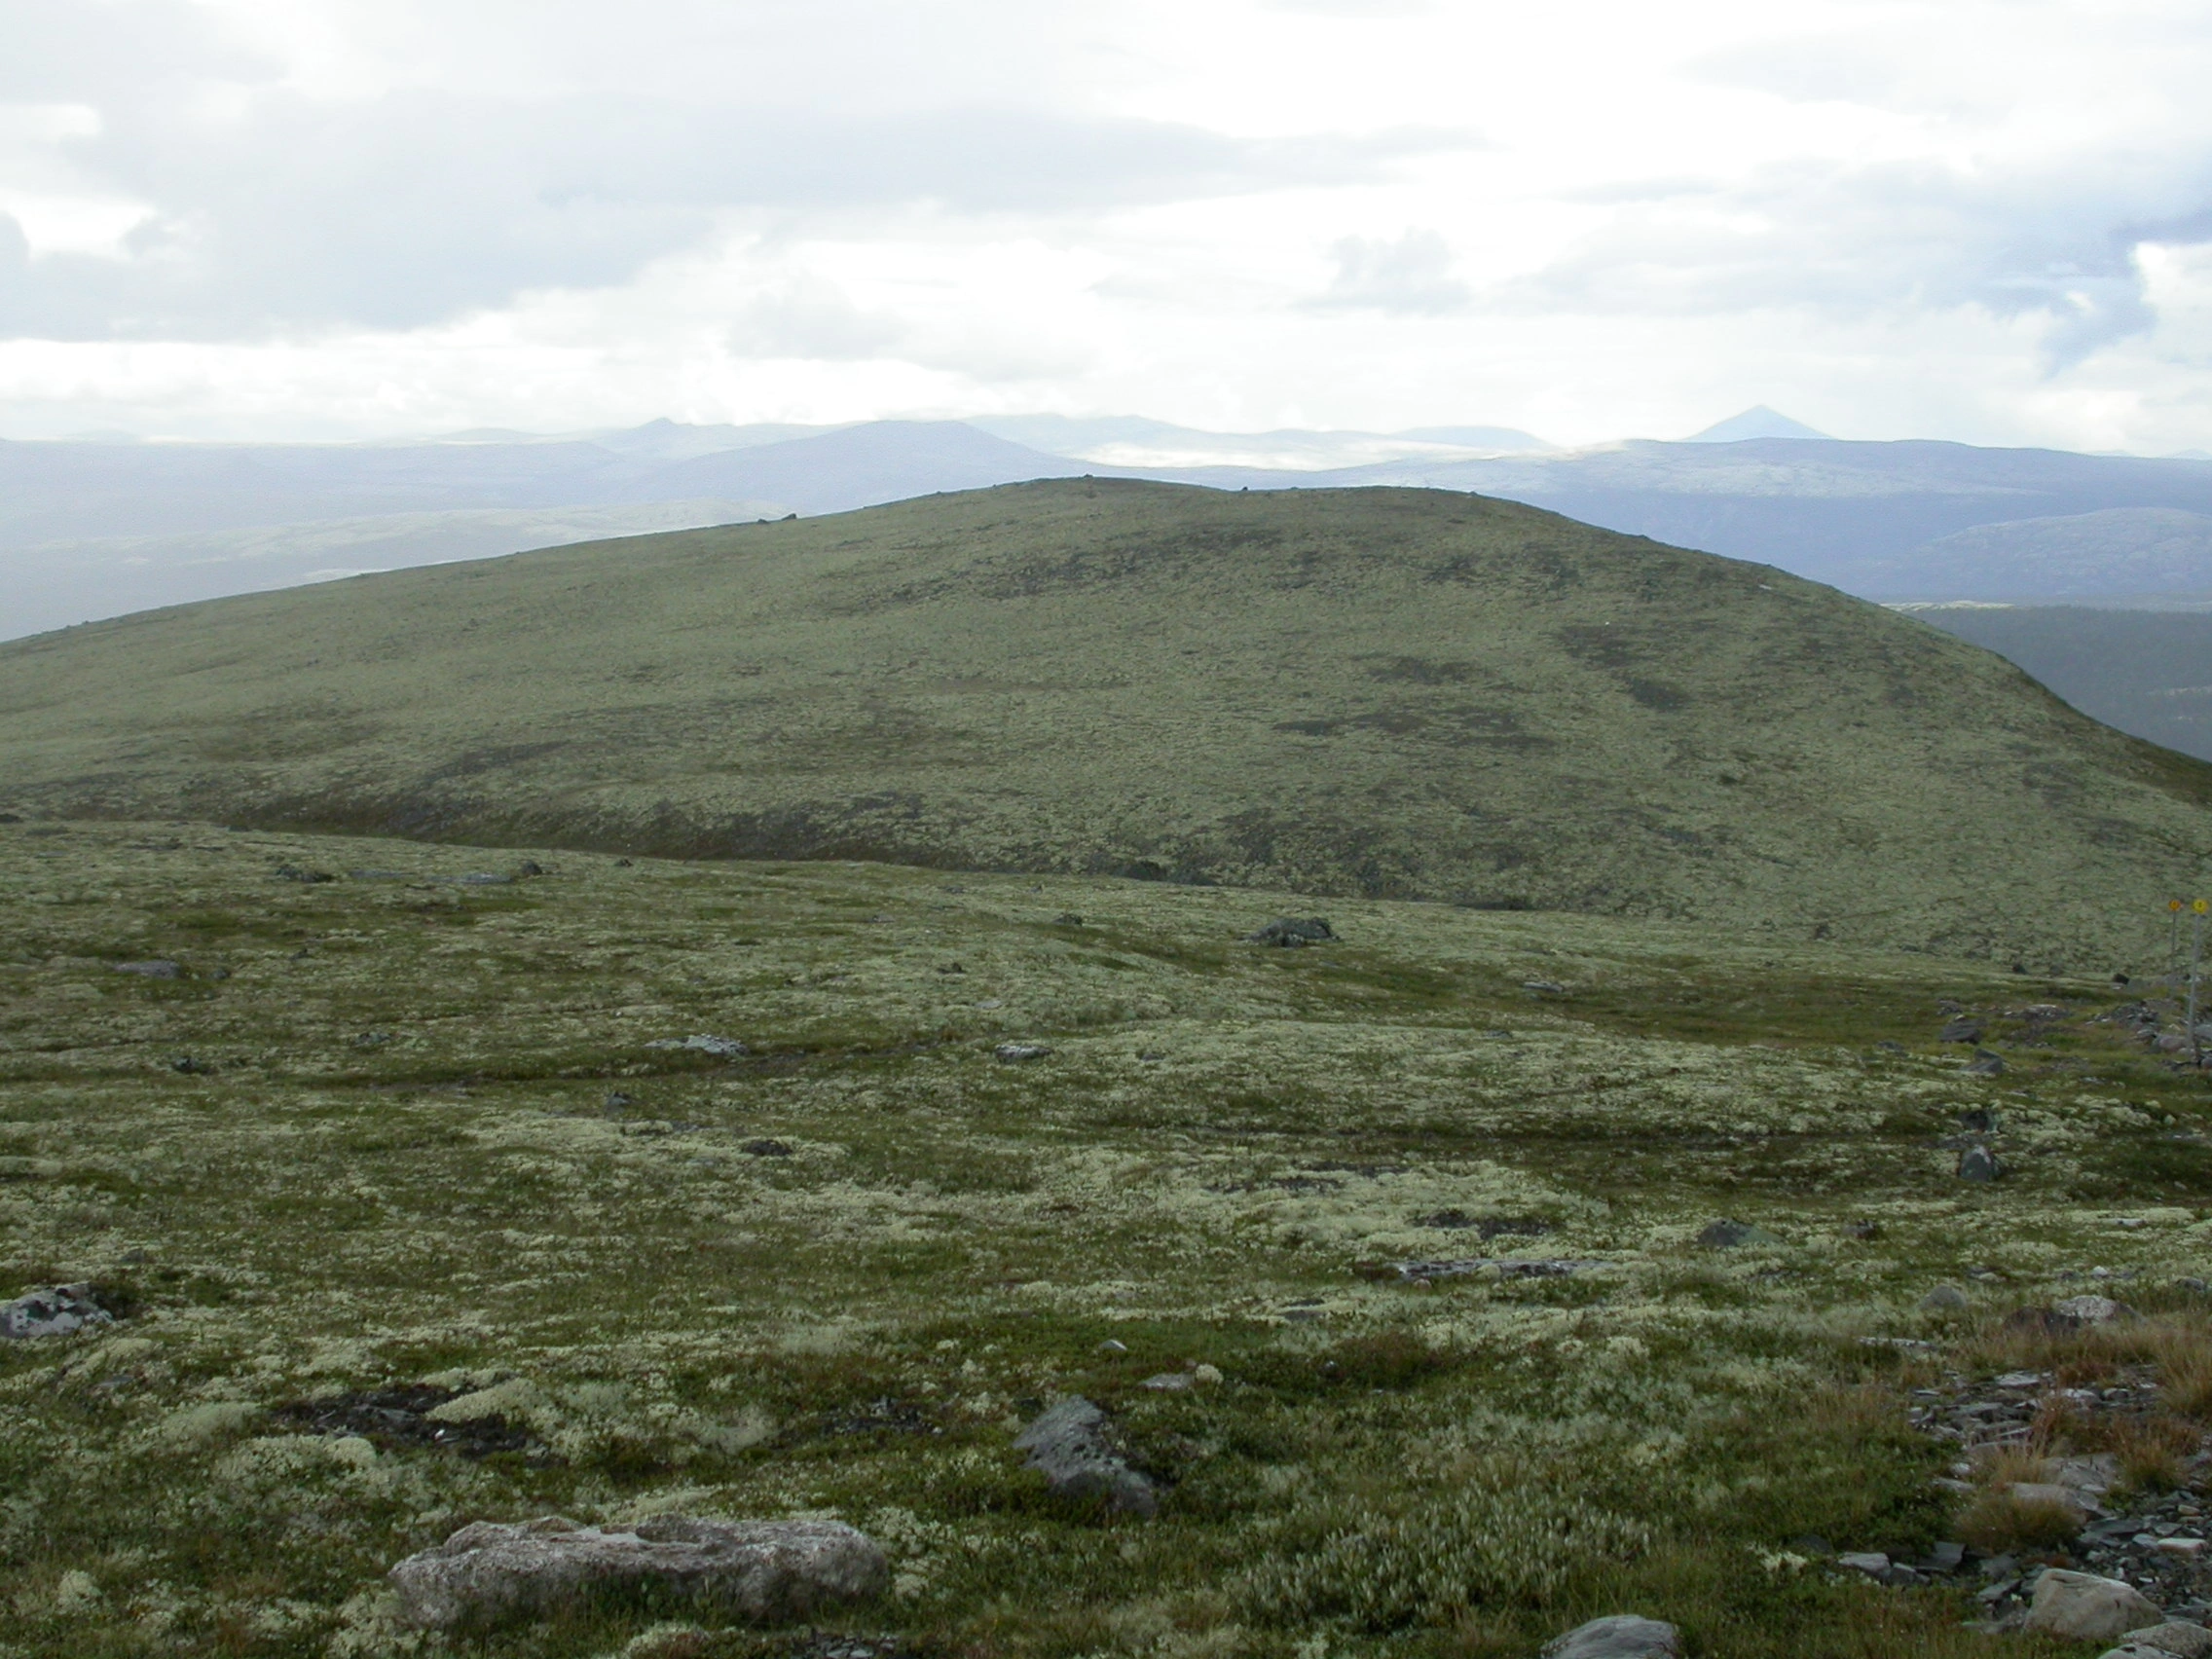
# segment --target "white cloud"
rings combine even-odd
[[[1402,315],[1437,315],[1464,309],[1472,297],[1467,285],[1453,275],[1453,253],[1443,238],[1433,230],[1408,230],[1394,241],[1354,236],[1340,239],[1331,249],[1338,270],[1327,291],[1307,303],[1319,308],[1365,309]]]
[[[480,424],[592,424],[644,417],[839,419],[1031,407],[1141,412],[1210,425],[1512,424],[1567,441],[1689,430],[1747,403],[1767,402],[1827,430],[2164,448],[2212,447],[2202,370],[2211,359],[2212,19],[2166,0],[1804,0],[1788,21],[1750,0],[1585,0],[1514,8],[1341,0],[0,0],[0,408],[16,432],[125,424],[167,432],[336,435]]]

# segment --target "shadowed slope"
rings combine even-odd
[[[0,647],[0,803],[48,812],[163,814],[711,856],[875,858],[957,866],[1082,870],[1651,915],[2102,968],[2136,948],[2150,906],[2204,870],[2212,769],[2094,725],[2001,660],[1915,622],[1770,570],[1613,535],[1516,504],[1410,489],[1236,495],[1112,480],[1060,480],[926,499],[827,519],[668,535],[371,577],[142,615]]]

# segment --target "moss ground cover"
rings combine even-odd
[[[475,1518],[825,1514],[867,1528],[892,1551],[896,1588],[848,1626],[921,1654],[1519,1655],[1581,1618],[1627,1608],[1677,1621],[1699,1656],[1985,1653],[1961,1591],[1887,1589],[1826,1572],[1792,1540],[1906,1552],[1959,1532],[1944,1450],[1907,1426],[1908,1390],[1944,1369],[1996,1373],[2024,1357],[1998,1322],[2018,1306],[2103,1287],[2153,1315],[2124,1352],[2080,1349],[2066,1364],[2163,1366],[2172,1411],[2127,1451],[2156,1479],[2212,1406],[2200,1276],[2212,1235],[2207,1090],[2104,1019],[2122,992],[1972,964],[1594,918],[1073,877],[957,875],[864,864],[695,864],[228,830],[197,823],[0,826],[0,1292],[85,1279],[127,1317],[104,1330],[0,1346],[0,1653],[358,1655],[446,1650],[387,1622],[379,1584],[388,1564]],[[1105,1404],[1164,1495],[1157,1521],[1110,1520],[1052,1499],[1010,1446],[1020,1421],[1069,1392]],[[671,1626],[662,1608],[612,1606],[451,1647],[501,1655],[792,1652],[813,1638]],[[1295,951],[1238,941],[1272,915],[1323,907],[1340,940]],[[1962,1117],[1982,1111],[2009,1173],[1990,1187],[1956,1179]],[[1946,1004],[1979,1014],[2001,1075],[1969,1074],[1973,1046],[1937,1042]],[[1400,1270],[1477,1258],[1575,1262],[1571,1274]],[[1761,1230],[1739,1248],[1696,1242],[1722,1216]],[[1936,1282],[1967,1287],[1965,1311],[1920,1311]],[[742,1055],[667,1046],[699,1034],[742,1040]]]

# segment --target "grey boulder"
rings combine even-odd
[[[1555,1640],[1541,1650],[1540,1659],[1679,1659],[1681,1651],[1677,1629],[1670,1623],[1625,1614],[1595,1619]]]
[[[1015,1437],[1014,1447],[1029,1454],[1026,1465],[1044,1474],[1050,1490],[1056,1494],[1076,1498],[1103,1498],[1110,1509],[1150,1518],[1158,1511],[1158,1496],[1150,1478],[1129,1466],[1110,1442],[1104,1411],[1078,1395],[1049,1409]]]
[[[388,1572],[401,1618],[417,1627],[447,1631],[478,1630],[553,1615],[606,1595],[650,1595],[656,1602],[698,1604],[758,1624],[787,1623],[880,1594],[889,1576],[884,1553],[869,1537],[842,1523],[812,1521],[738,1523],[663,1515],[627,1528],[585,1527],[556,1516],[522,1524],[477,1523],[458,1530],[445,1543],[400,1561]]]
[[[1767,1245],[1781,1242],[1776,1236],[1760,1227],[1730,1218],[1724,1218],[1711,1223],[1698,1234],[1696,1243],[1709,1248],[1737,1248],[1749,1245]]]
[[[1246,941],[1277,947],[1300,948],[1310,944],[1336,940],[1336,937],[1326,919],[1318,917],[1304,918],[1281,917],[1271,921],[1244,937]]]
[[[2050,1568],[2043,1573],[2037,1583],[2023,1629],[2083,1641],[2112,1641],[2131,1631],[2163,1622],[2160,1609],[2126,1582],[2073,1570]]]
[[[113,1316],[99,1306],[88,1284],[41,1288],[0,1306],[0,1340],[15,1340],[70,1334],[86,1327],[110,1324]]]
[[[1962,1151],[1956,1172],[1959,1179],[1976,1182],[1992,1182],[2001,1178],[2004,1168],[1996,1156],[1985,1147],[1972,1146]]]

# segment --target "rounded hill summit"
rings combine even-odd
[[[1108,479],[1064,479],[929,498],[831,517],[668,534],[397,572],[145,613],[0,645],[0,806],[54,814],[156,815],[703,857],[877,859],[956,867],[1068,870],[1648,916],[2102,970],[2141,946],[2165,897],[2203,877],[2212,844],[2212,768],[2119,734],[2073,711],[2003,660],[1906,618],[1763,566],[1680,550],[1494,499],[1412,488],[1236,493]]]

